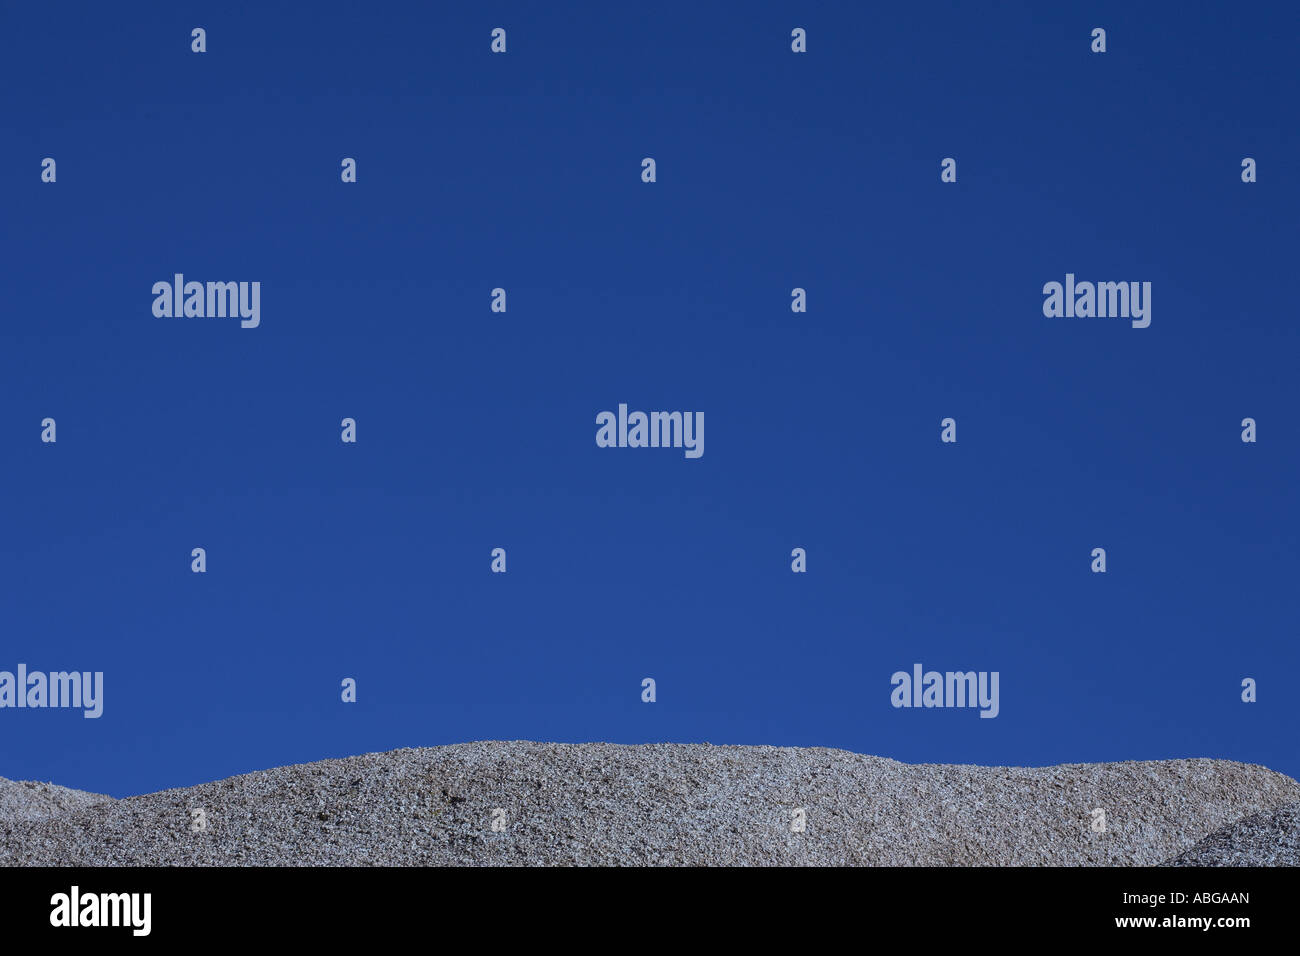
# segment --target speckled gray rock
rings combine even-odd
[[[49,783],[29,781],[12,781],[0,776],[0,826],[10,822],[44,820],[63,812],[111,802],[111,797],[66,788]]]
[[[1291,803],[1267,813],[1253,815],[1217,830],[1168,863],[1175,866],[1300,866],[1300,803]]]
[[[1020,768],[909,764],[831,749],[667,744],[642,745],[483,742],[351,757],[267,770],[202,785],[68,809],[45,819],[0,817],[0,865],[311,865],[567,865],[818,865],[1153,865],[1169,859],[1230,822],[1300,800],[1300,783],[1262,767],[1205,759]],[[1091,810],[1104,808],[1106,831],[1093,832]],[[192,810],[203,810],[205,828],[192,831]],[[805,832],[791,831],[796,810],[803,810]]]

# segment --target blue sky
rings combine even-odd
[[[921,762],[1027,764],[1200,756],[1239,759],[1300,776],[1297,625],[1296,225],[1296,10],[1292,5],[1168,4],[692,4],[337,4],[9,5],[0,35],[5,147],[0,153],[7,301],[1,331],[0,669],[104,671],[105,713],[0,709],[0,773],[126,796],[321,757],[479,739],[821,745]],[[595,414],[619,405],[706,413],[706,453],[596,447]],[[261,325],[153,316],[151,285],[178,272],[198,281],[261,281]],[[925,667],[1000,672],[1000,713],[890,707],[891,673]],[[1043,316],[1042,286],[1070,272],[1082,280],[1152,282],[1152,323]],[[508,573],[489,573],[492,548],[507,548]],[[940,419],[957,419],[958,443],[940,443]],[[340,442],[341,418],[357,419],[357,444]],[[808,53],[789,51],[794,26],[808,30]],[[339,701],[344,676],[358,680],[358,703]],[[358,182],[340,182],[341,158],[357,159]],[[1240,701],[1243,677],[1259,681],[1258,703]],[[942,158],[957,159],[958,182],[940,183]],[[791,313],[791,288],[807,289],[808,312]],[[808,573],[790,572],[793,547],[807,549]],[[189,52],[194,26],[207,29],[207,53]],[[208,572],[190,573],[193,547],[207,549]],[[1107,549],[1107,573],[1090,573],[1092,548]],[[492,288],[507,289],[508,312],[489,311]],[[1258,421],[1258,443],[1239,440],[1244,416]],[[507,29],[507,54],[488,51],[496,26]],[[39,441],[44,417],[57,419],[57,444]],[[1258,160],[1258,183],[1240,181],[1245,156]],[[45,156],[57,159],[57,183],[39,181]],[[1096,26],[1107,29],[1107,53],[1089,52]],[[641,702],[641,678],[657,680],[657,702]],[[645,156],[657,160],[657,183],[640,181]]]

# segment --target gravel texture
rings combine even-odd
[[[1168,863],[1175,866],[1300,866],[1300,803],[1291,803],[1269,812],[1253,815],[1217,830]]]
[[[0,865],[565,865],[1158,865],[1233,822],[1291,805],[1290,838],[1294,847],[1294,805],[1300,801],[1300,783],[1262,767],[1209,759],[1065,765],[1041,768],[916,764],[828,749],[670,744],[641,745],[479,742],[365,755],[271,769],[192,787],[115,800],[39,784],[4,783],[0,793]],[[1105,809],[1105,832],[1094,832],[1092,809]],[[803,809],[806,832],[792,832],[795,809]],[[1252,860],[1269,858],[1270,850],[1243,850]],[[203,810],[204,826],[197,830],[193,810]]]
[[[83,809],[92,806],[112,802],[112,797],[65,788],[52,784],[27,781],[12,781],[0,776],[0,827],[17,822],[42,821],[68,811]]]

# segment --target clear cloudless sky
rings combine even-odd
[[[0,709],[0,773],[124,796],[329,756],[486,739],[830,746],[915,761],[1023,765],[1184,757],[1233,758],[1300,775],[1297,317],[1298,8],[1289,3],[694,3],[7,3],[0,19],[0,201],[4,291],[0,354],[0,669],[104,671],[104,712]],[[261,324],[153,316],[151,286],[179,272],[194,281],[261,281]],[[890,676],[919,662],[927,669],[1000,672],[1000,711],[892,708]],[[705,412],[705,451],[597,448],[595,415],[628,407]],[[1042,286],[1073,271],[1080,280],[1152,282],[1150,328],[1119,319],[1044,317]],[[507,29],[508,53],[489,52],[492,28]],[[1258,183],[1241,182],[1242,157],[1258,160]],[[357,159],[358,183],[340,182],[342,158]],[[940,182],[942,158],[957,159],[958,183]],[[358,443],[340,442],[342,418],[357,419]],[[952,416],[959,442],[940,443],[940,419]],[[807,54],[790,52],[792,28],[807,29]],[[57,444],[40,442],[42,418],[57,419]],[[489,572],[494,547],[507,549],[507,574]],[[191,53],[191,28],[207,29],[207,53]],[[1107,29],[1106,54],[1090,53],[1092,28]],[[792,288],[807,289],[807,314],[790,311]],[[57,183],[40,182],[42,158],[57,159]],[[358,702],[340,702],[343,678],[358,680]],[[1258,421],[1258,443],[1241,442],[1242,418]],[[490,311],[492,288],[507,289],[508,312]],[[1107,573],[1089,571],[1094,547],[1107,549]],[[1241,702],[1244,677],[1258,680],[1258,703]],[[794,547],[807,549],[807,574],[791,573]],[[207,573],[190,572],[194,547],[207,549]],[[642,158],[656,159],[658,182],[641,182]],[[642,678],[657,680],[657,702],[641,702]]]

